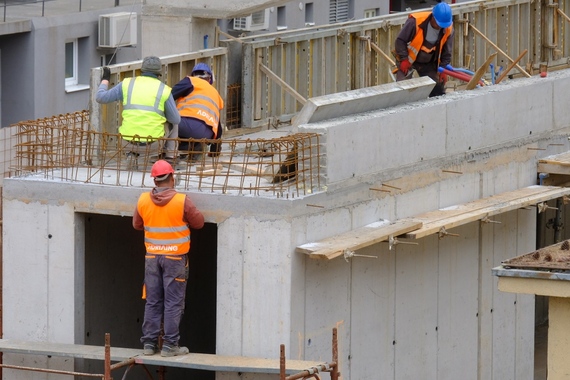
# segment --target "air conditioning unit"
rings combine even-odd
[[[99,47],[110,48],[114,48],[124,46],[136,45],[137,41],[137,14],[128,12],[119,12],[117,13],[101,15],[99,17]]]
[[[269,27],[269,9],[264,9],[266,10],[259,11],[245,17],[234,18],[233,25],[234,30],[248,31],[252,31],[267,30]]]

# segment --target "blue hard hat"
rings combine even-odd
[[[208,64],[204,63],[199,63],[194,66],[194,67],[191,73],[191,76],[196,76],[206,80],[211,84],[213,83],[214,77],[211,69]]]
[[[452,17],[452,12],[451,8],[448,4],[444,2],[440,2],[434,7],[432,12],[435,20],[439,27],[444,28],[451,26],[453,22]]]

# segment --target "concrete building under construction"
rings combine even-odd
[[[90,109],[15,123],[5,130],[6,173],[2,187],[2,377],[12,379],[52,379],[66,371],[81,379],[91,373],[117,376],[158,378],[249,379],[321,378],[344,379],[535,379],[535,327],[548,318],[548,301],[527,292],[500,292],[496,269],[504,261],[566,239],[570,115],[567,111],[570,4],[517,0],[453,4],[455,32],[453,65],[471,71],[483,81],[450,82],[445,97],[427,98],[435,82],[425,77],[393,83],[389,50],[408,12],[293,31],[237,38],[220,33],[213,48],[161,54],[165,83],[174,85],[196,62],[207,62],[215,68],[218,90],[227,97],[230,78],[239,78],[241,127],[224,134],[222,155],[177,165],[177,190],[189,194],[206,218],[206,228],[192,233],[191,270],[180,340],[192,354],[171,359],[143,358],[139,340],[144,306],[141,294],[144,249],[142,232],[132,229],[132,213],[138,196],[151,188],[150,158],[143,155],[133,166],[119,146],[120,105],[101,106],[92,101],[102,70],[96,66],[89,71]],[[113,84],[140,71],[140,59],[110,65]],[[548,379],[563,379],[564,358],[549,362]],[[160,13],[147,26],[167,29]],[[158,7],[157,3],[141,7],[143,17]]]

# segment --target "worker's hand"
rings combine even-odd
[[[100,79],[110,81],[110,79],[111,73],[109,68],[107,67],[103,67],[103,71],[102,78]]]
[[[407,58],[401,61],[400,60],[399,67],[400,71],[402,71],[406,76],[411,67],[411,63],[410,62]]]

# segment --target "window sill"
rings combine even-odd
[[[87,90],[91,87],[90,86],[86,84],[79,84],[75,85],[65,86],[65,92],[68,93],[76,92],[80,91]]]
[[[278,26],[275,28],[279,31],[282,30],[286,30],[287,28],[287,26]]]

